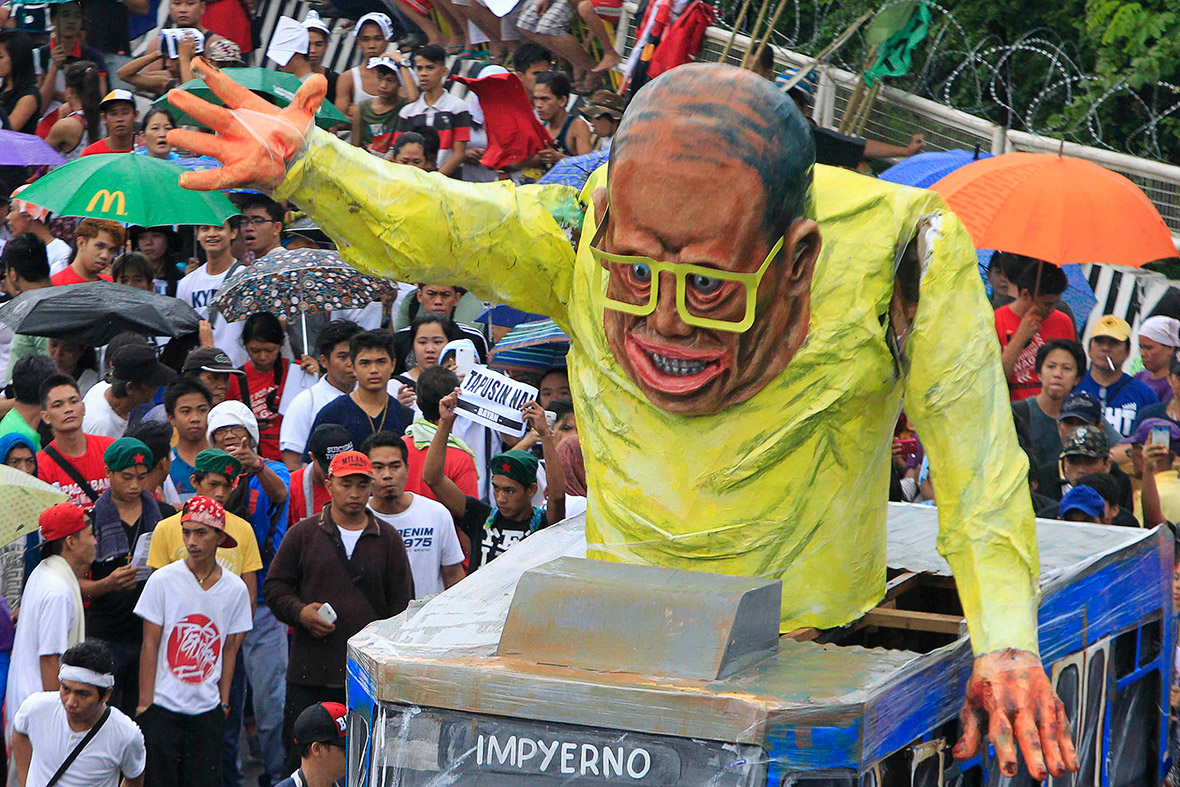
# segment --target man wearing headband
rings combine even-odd
[[[114,682],[114,658],[104,644],[97,640],[87,640],[68,649],[62,656],[58,676],[60,690],[34,693],[16,710],[12,748],[21,785],[46,785],[57,775],[59,785],[95,785],[101,787],[140,787],[144,782],[146,755],[143,736],[137,724],[120,710],[108,704]],[[76,749],[79,754],[66,766],[66,761]]]

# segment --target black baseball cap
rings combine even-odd
[[[340,424],[326,423],[316,427],[309,437],[308,450],[323,472],[327,473],[329,464],[338,454],[355,449],[350,433]]]
[[[297,718],[293,727],[294,742],[299,745],[306,745],[317,742],[343,745],[347,734],[347,709],[342,703],[326,702],[312,705],[302,711]]]
[[[1078,418],[1091,425],[1096,425],[1100,423],[1102,418],[1102,405],[1093,395],[1083,392],[1077,392],[1067,395],[1063,400],[1057,421],[1067,418]]]
[[[111,359],[111,373],[114,379],[140,384],[150,387],[158,387],[169,383],[176,375],[172,369],[159,362],[154,347],[146,344],[129,344],[117,350]]]
[[[182,368],[182,374],[193,374],[203,371],[214,373],[221,373],[244,374],[241,370],[235,368],[227,354],[221,349],[214,347],[199,347],[190,352],[186,358]]]

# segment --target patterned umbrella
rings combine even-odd
[[[593,172],[608,161],[609,151],[596,151],[591,153],[564,158],[539,179],[538,183],[553,183],[565,185],[581,190]]]
[[[386,279],[364,275],[345,263],[336,251],[305,248],[294,250],[277,250],[259,259],[249,266],[240,268],[223,284],[211,305],[228,321],[241,320],[258,311],[269,311],[277,315],[285,315],[289,320],[302,319],[308,313],[365,308],[371,303],[396,294],[396,284]]]
[[[565,367],[570,344],[568,336],[551,320],[547,319],[542,321],[523,323],[514,328],[497,343],[489,355],[489,366],[496,369],[522,371],[541,371],[556,367]]]
[[[0,130],[0,166],[23,166],[56,165],[64,164],[66,159],[38,136],[9,130]]]

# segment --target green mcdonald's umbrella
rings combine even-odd
[[[302,83],[294,75],[262,68],[226,68],[221,71],[236,82],[281,107],[285,107],[291,102]],[[334,105],[324,100],[316,114],[316,124],[324,128],[350,122]],[[180,85],[175,89],[189,92],[213,104],[222,105],[221,101],[205,83],[203,79],[197,78]],[[166,94],[153,102],[153,106],[161,106],[169,110],[180,125],[204,125],[177,110],[169,103]]]
[[[61,215],[105,219],[142,226],[219,224],[239,212],[225,195],[219,192],[190,191],[179,186],[179,175],[187,170],[178,164],[135,153],[116,153],[83,156],[52,171],[36,181],[20,194],[22,199]]]

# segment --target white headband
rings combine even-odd
[[[111,688],[114,684],[113,674],[98,673],[86,668],[62,663],[59,667],[59,681],[67,680],[84,683],[95,686],[101,689]]]

